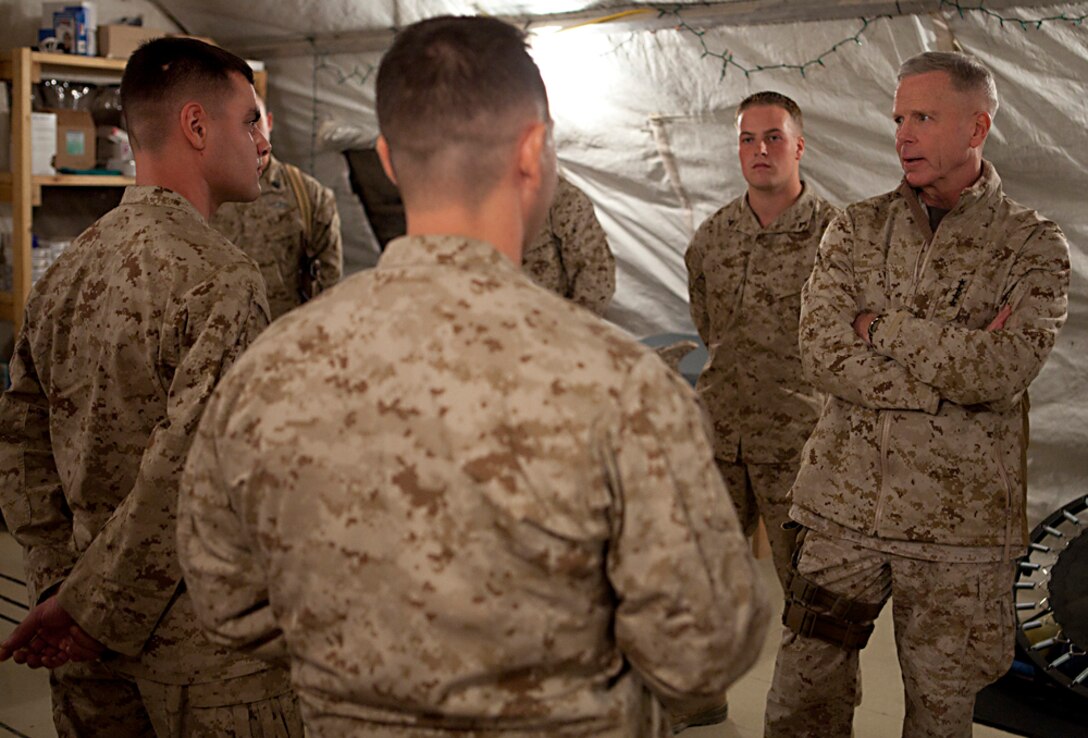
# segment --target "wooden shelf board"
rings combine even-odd
[[[31,61],[45,66],[122,72],[128,60],[67,54],[40,52],[31,52]]]
[[[32,180],[35,186],[84,187],[124,187],[134,184],[134,178],[116,175],[33,175]]]
[[[30,57],[33,65],[32,80],[37,83],[41,80],[43,67],[52,72],[61,69],[113,73],[120,75],[126,66],[127,60],[56,53],[31,51]],[[11,80],[13,76],[13,66],[10,58],[0,59],[0,79]]]
[[[41,204],[41,187],[126,187],[135,183],[134,178],[114,175],[33,175],[32,180],[32,205],[37,206]],[[10,172],[0,172],[0,202],[12,202],[12,176]]]

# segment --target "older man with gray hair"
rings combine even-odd
[[[790,516],[804,527],[783,619],[786,626],[767,706],[766,736],[849,736],[857,693],[857,662],[881,607],[890,596],[907,701],[902,736],[970,737],[975,693],[1007,670],[1013,653],[1012,564],[1026,543],[1025,478],[1027,388],[1042,367],[1066,318],[1069,272],[1068,245],[1058,226],[1004,196],[997,172],[982,154],[998,103],[992,75],[979,61],[960,53],[928,52],[907,60],[900,69],[893,114],[904,182],[894,191],[850,206],[827,230],[801,301],[800,348],[805,374],[830,397],[804,450]]]

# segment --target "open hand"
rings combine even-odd
[[[60,605],[55,595],[48,598],[32,609],[6,640],[0,644],[0,662],[12,658],[15,662],[34,668],[45,667],[51,669],[56,668],[70,661],[88,661],[98,658],[105,649],[103,645],[83,630]]]

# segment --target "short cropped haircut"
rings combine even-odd
[[[440,167],[457,158],[461,164],[455,178],[466,185],[468,196],[483,194],[497,181],[501,151],[519,135],[526,120],[534,117],[549,123],[547,92],[539,71],[527,49],[525,32],[495,18],[442,16],[415,23],[401,31],[380,63],[376,86],[376,105],[380,131],[388,143],[398,180],[426,181]]]
[[[928,51],[905,60],[900,67],[897,80],[901,81],[907,77],[938,71],[947,73],[954,89],[960,92],[978,94],[985,103],[986,110],[992,117],[996,115],[999,105],[999,101],[995,81],[989,69],[976,57],[957,52]]]
[[[742,113],[749,108],[757,106],[775,106],[784,109],[790,116],[796,125],[799,133],[803,133],[803,115],[801,109],[794,100],[780,93],[773,91],[760,91],[747,97],[738,105],[734,121],[738,122]]]
[[[254,78],[252,70],[243,59],[219,47],[192,38],[159,38],[146,43],[130,56],[121,81],[121,105],[130,137],[135,147],[150,150],[158,149],[165,140],[172,117],[187,100],[225,92],[230,89],[231,73],[238,73],[252,85]]]

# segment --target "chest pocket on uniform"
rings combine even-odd
[[[763,277],[763,285],[769,294],[771,300],[776,301],[794,298],[798,301],[801,292],[812,271],[813,264],[811,260],[806,259],[804,254],[798,253],[782,261],[774,267],[772,271]]]
[[[732,327],[740,307],[740,299],[746,276],[748,253],[740,250],[721,248],[709,254],[704,264],[704,273],[706,282],[707,308],[711,322],[716,330],[726,330]]]
[[[992,321],[998,310],[997,303],[1000,298],[1000,289],[987,275],[969,272],[947,276],[933,286],[929,293],[932,301],[927,312],[930,318],[937,321],[959,324],[967,328],[976,329],[984,328]]]

